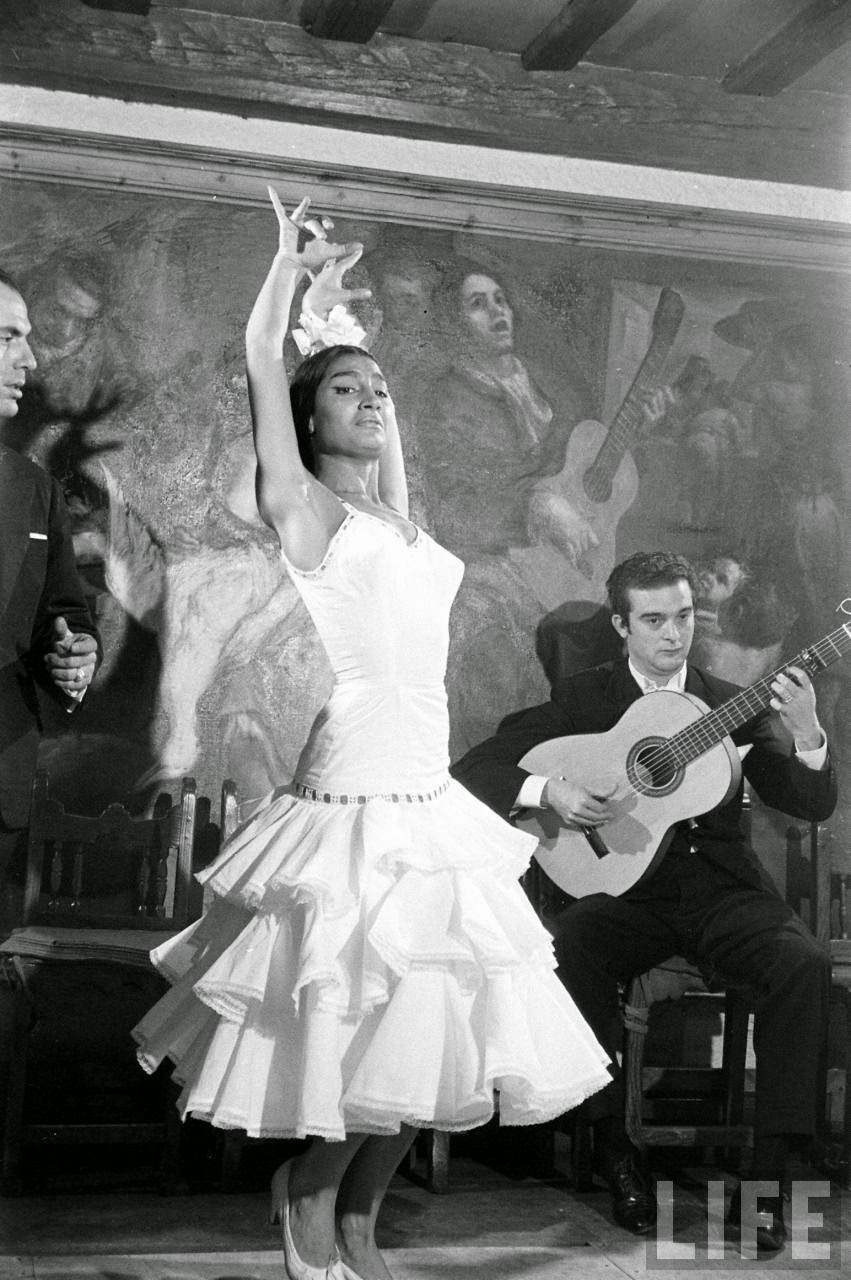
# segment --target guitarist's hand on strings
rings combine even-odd
[[[817,749],[824,742],[824,735],[817,717],[815,695],[811,680],[800,667],[791,666],[770,682],[774,695],[770,701],[771,707],[779,713],[781,721],[794,737],[796,748],[803,751]]]
[[[587,827],[598,827],[613,818],[614,810],[608,803],[617,788],[614,783],[608,789],[602,785],[593,793],[585,787],[561,777],[549,777],[541,797],[546,806],[556,812],[566,826],[576,829]]]

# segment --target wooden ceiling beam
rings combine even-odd
[[[302,27],[316,38],[363,43],[367,43],[377,31],[392,5],[394,0],[317,0],[316,4],[306,5],[301,18]]]
[[[147,16],[152,6],[152,0],[80,0],[86,7],[98,10]]]
[[[851,37],[851,0],[812,0],[727,73],[721,83],[728,93],[773,96],[789,85]]]
[[[526,46],[521,55],[522,66],[528,71],[543,70],[568,70],[576,66],[593,44],[631,8],[637,0],[568,0],[560,14]]]
[[[518,74],[518,58],[451,44],[389,37],[359,47],[314,39],[295,23],[254,21],[180,7],[158,0],[148,17],[95,12],[74,0],[4,0],[0,47],[0,95],[15,119],[15,85],[29,85],[139,103],[150,102],[236,116],[307,123],[381,135],[573,157],[732,177],[836,188],[848,186],[847,98],[840,94],[804,92],[795,87],[775,98],[728,95],[712,79],[669,75],[661,93],[658,76],[583,63],[570,74]],[[205,5],[234,3],[238,0],[204,0]]]

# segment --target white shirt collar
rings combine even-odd
[[[658,689],[668,689],[680,692],[684,692],[686,677],[686,663],[665,682],[659,683],[651,681],[636,668],[631,659],[628,659],[629,670],[644,694],[652,692]]]

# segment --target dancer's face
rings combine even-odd
[[[386,444],[388,423],[392,422],[394,410],[385,379],[377,364],[369,356],[342,353],[331,362],[316,392],[313,416],[315,449],[320,453],[369,458],[378,457]]]
[[[511,351],[513,346],[513,311],[502,289],[495,280],[485,274],[470,274],[464,280],[461,289],[461,307],[463,318],[469,333],[477,346],[492,354],[500,354]]]

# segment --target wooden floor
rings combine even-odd
[[[450,1193],[438,1197],[407,1177],[395,1177],[380,1219],[380,1240],[396,1280],[581,1280],[601,1276],[617,1278],[706,1276],[718,1280],[743,1274],[800,1276],[815,1280],[851,1275],[851,1196],[834,1187],[829,1197],[809,1202],[809,1213],[823,1215],[824,1227],[810,1226],[808,1240],[801,1237],[768,1264],[743,1258],[736,1243],[727,1243],[722,1259],[707,1260],[706,1178],[719,1178],[717,1171],[679,1167],[674,1174],[661,1168],[661,1194],[671,1205],[673,1229],[641,1241],[613,1224],[607,1192],[576,1193],[560,1169],[549,1179],[517,1175],[515,1170],[467,1156],[452,1159]],[[275,1229],[266,1224],[266,1193],[258,1188],[230,1195],[202,1193],[164,1197],[148,1191],[57,1193],[0,1200],[0,1280],[235,1280],[284,1280]]]

